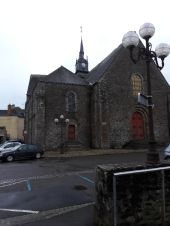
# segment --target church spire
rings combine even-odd
[[[81,35],[80,51],[79,54],[79,58],[80,59],[76,60],[76,66],[75,64],[76,68],[76,73],[80,72],[81,73],[88,73],[88,60],[84,59],[84,53],[83,40]],[[80,27],[81,29],[81,34],[82,32],[82,26]]]
[[[84,50],[82,36],[81,38],[81,42],[80,47],[79,58],[85,59],[84,58]]]

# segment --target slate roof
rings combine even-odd
[[[88,82],[82,78],[65,68],[65,67],[62,66],[48,75],[35,75],[33,73],[30,77],[29,85],[28,87],[27,94],[28,96],[31,95],[34,88],[38,82],[48,82],[62,84],[67,84],[84,85],[88,85]]]
[[[7,114],[7,110],[0,110],[0,116],[6,116]]]
[[[43,81],[46,75],[34,75],[36,74],[30,76],[30,78],[29,85],[27,91],[27,95],[31,95],[32,92],[37,83],[37,82],[42,81]]]
[[[93,69],[87,74],[87,78],[83,78],[77,74],[75,74],[64,67],[62,66],[58,68],[58,69],[47,75],[31,75],[30,78],[27,94],[27,95],[31,95],[32,92],[35,86],[39,81],[55,83],[62,84],[66,84],[85,85],[91,85],[99,81],[102,76],[109,68],[117,57],[119,56],[124,49],[125,48],[121,45],[113,51],[100,63]]]
[[[18,107],[14,107],[16,108],[12,109],[12,113],[11,111],[10,115],[8,115],[8,110],[0,110],[0,117],[5,116],[15,116],[19,117],[24,118],[25,110],[22,109]]]
[[[88,76],[87,81],[91,84],[93,84],[99,81],[102,76],[109,68],[113,63],[115,59],[119,56],[124,49],[125,48],[121,45],[119,45],[119,47],[114,50],[101,62],[94,68],[91,70]]]
[[[85,78],[81,77],[81,75],[73,73],[64,67],[62,66],[58,68],[58,69],[47,75],[31,75],[28,90],[28,95],[31,94],[33,89],[38,81],[49,82],[61,84],[67,84],[86,85],[92,85],[99,81],[105,73],[114,63],[122,54],[127,54],[125,49],[122,45],[121,43],[117,48],[112,51],[109,55],[94,68],[88,73],[86,74]],[[140,44],[143,48],[143,45],[141,41]]]
[[[44,81],[47,82],[61,83],[66,84],[70,84],[83,85],[87,85],[88,83],[82,78],[65,68],[65,67],[62,66],[56,70],[48,75],[46,76]]]

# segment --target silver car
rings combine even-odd
[[[0,152],[10,150],[17,146],[20,146],[22,144],[19,142],[6,142],[0,145]]]

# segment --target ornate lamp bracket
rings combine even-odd
[[[159,65],[157,56],[155,52],[151,50],[152,48],[152,44],[148,42],[148,49],[146,48],[138,47],[138,52],[135,56],[134,51],[135,47],[134,46],[130,46],[129,48],[130,52],[130,57],[134,64],[135,62],[135,64],[142,59],[143,60],[148,61],[152,61],[152,59],[155,63],[158,69],[159,67],[160,71],[164,66],[164,61],[165,57],[163,55],[161,58],[161,65]]]

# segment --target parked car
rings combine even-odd
[[[19,142],[4,142],[4,143],[0,145],[0,151],[9,150],[10,150],[15,147],[21,145],[21,143]]]
[[[165,159],[169,159],[170,157],[170,144],[165,148],[164,153],[164,157]]]
[[[10,149],[1,151],[0,154],[0,158],[2,161],[6,161],[11,162],[14,160],[22,159],[33,158],[37,159],[41,158],[41,157],[44,153],[42,149],[39,145],[27,144],[20,144],[20,145],[15,147],[15,148]]]
[[[23,144],[25,142],[23,140],[19,139],[9,139],[11,140],[7,140],[0,144],[0,146],[7,143],[18,142]]]

